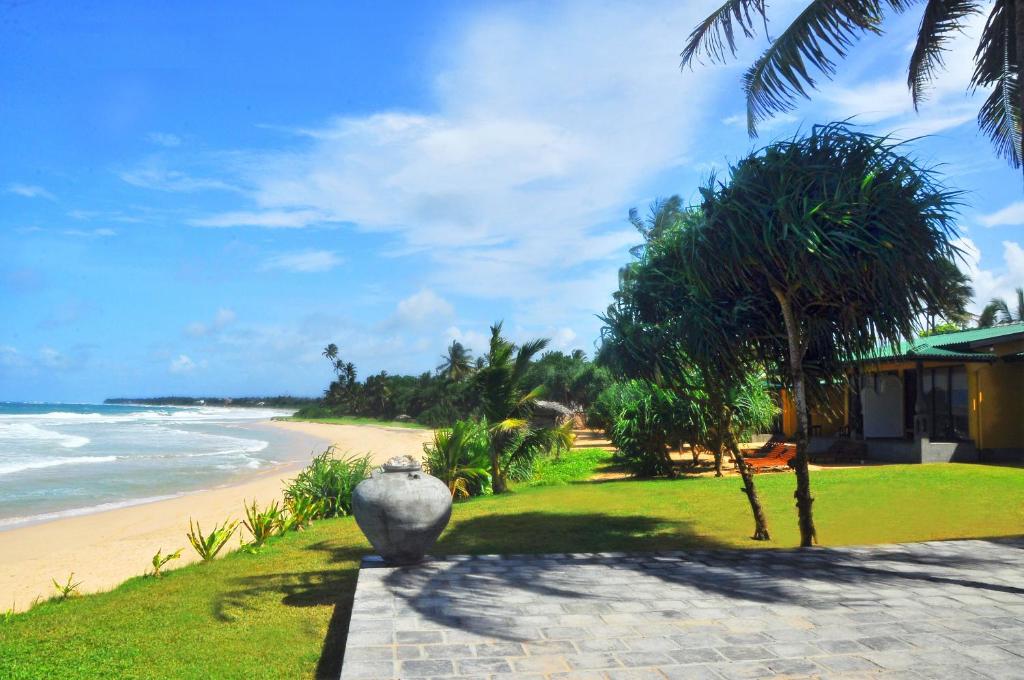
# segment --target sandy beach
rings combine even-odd
[[[243,501],[257,500],[261,505],[281,498],[284,484],[301,469],[303,462],[292,462],[262,473],[243,482],[155,502],[0,531],[0,611],[27,609],[37,597],[46,598],[54,593],[51,577],[63,582],[72,571],[82,593],[107,590],[132,577],[145,573],[155,552],[161,548],[166,552],[184,548],[181,559],[171,564],[179,567],[198,559],[185,537],[190,517],[206,528],[229,517],[240,519],[244,518]],[[432,437],[430,430],[275,421],[273,426],[310,436],[353,453],[370,452],[375,462],[380,463],[393,455],[408,454],[420,457],[423,443]],[[234,537],[228,547],[237,550],[238,540]]]

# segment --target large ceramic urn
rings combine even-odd
[[[452,504],[451,492],[442,481],[424,472],[419,463],[409,456],[391,458],[367,479],[358,484],[353,493],[353,513],[358,525],[379,555],[388,563],[404,565],[418,563],[434,544],[450,519]]]

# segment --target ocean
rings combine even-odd
[[[267,419],[291,412],[259,408],[203,407],[170,407],[92,404],[49,404],[0,402],[0,529],[169,498],[238,481],[283,462],[307,458],[320,444],[315,440],[267,425]]]

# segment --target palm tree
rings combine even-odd
[[[456,340],[453,339],[447,350],[447,354],[442,356],[443,362],[436,370],[441,375],[453,382],[459,382],[473,373],[473,363],[471,352]]]
[[[1000,323],[1019,323],[1024,322],[1024,288],[1016,288],[1016,311],[1012,310],[1006,300],[1002,298],[993,298],[978,317],[978,328],[990,327]]]
[[[936,293],[941,303],[927,310],[929,331],[935,331],[939,318],[960,328],[966,327],[973,316],[966,310],[974,296],[974,290],[970,284],[970,278],[959,269],[955,262],[947,261],[940,266],[947,268],[948,273],[942,277],[941,285]]]
[[[548,345],[549,339],[537,339],[518,346],[501,336],[503,322],[498,322],[491,326],[491,337],[486,358],[486,366],[478,370],[475,379],[480,390],[483,414],[491,428],[490,459],[493,489],[494,493],[501,493],[507,490],[506,475],[507,471],[502,459],[508,447],[520,439],[529,428],[528,418],[532,405],[544,394],[541,385],[527,389],[522,382],[532,359]]]
[[[325,348],[321,354],[330,361],[334,366],[334,361],[338,357],[339,351],[338,346],[334,343],[329,343]]]
[[[679,278],[732,315],[732,346],[752,349],[765,367],[775,367],[795,396],[797,420],[796,495],[802,546],[810,546],[816,540],[807,456],[809,391],[819,384],[834,384],[844,378],[848,358],[868,354],[881,342],[893,346],[914,336],[924,314],[947,303],[939,295],[951,273],[947,264],[958,256],[954,218],[958,195],[937,184],[934,172],[899,154],[889,140],[851,131],[845,124],[815,126],[809,136],[773,144],[731,166],[725,182],[712,181],[702,189],[701,223],[685,232],[677,252],[681,260]],[[743,358],[743,352],[731,351],[722,358],[729,365]]]
[[[748,132],[754,137],[758,122],[795,108],[796,99],[809,97],[808,90],[817,89],[814,71],[830,78],[837,72],[836,60],[844,58],[862,34],[882,34],[886,16],[907,11],[911,0],[812,0],[747,70],[742,81],[746,97]],[[1021,83],[1024,56],[1024,3],[1019,0],[994,0],[974,57],[975,68],[970,88],[992,89],[977,115],[979,127],[993,142],[997,155],[1006,159],[1014,169],[1022,166],[1022,117],[1024,93]],[[987,3],[980,0],[925,0],[916,44],[910,56],[907,81],[915,110],[926,97],[929,86],[937,76],[950,40],[973,15],[983,12]],[[736,34],[741,31],[746,39],[756,36],[758,23],[767,31],[768,20],[766,0],[727,0],[693,30],[681,55],[683,68],[701,57],[720,63],[736,55]]]

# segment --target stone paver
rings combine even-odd
[[[646,554],[597,554],[449,557],[406,568],[386,568],[373,558],[366,559],[359,574],[341,680],[403,678],[487,678],[492,679],[743,678],[1024,678],[1024,538],[809,550],[705,551]]]

